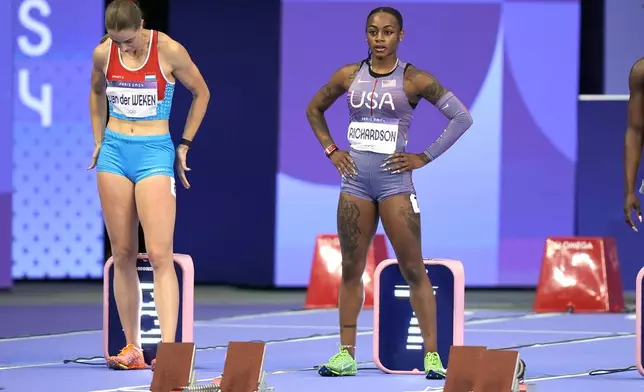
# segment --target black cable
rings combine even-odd
[[[635,336],[635,333],[616,333],[612,334],[604,334],[580,338],[557,340],[553,341],[537,342],[527,344],[498,348],[493,348],[490,350],[516,350],[524,348],[532,348],[542,346],[548,346],[602,339]],[[326,334],[315,334],[302,337],[296,337],[264,341],[260,340],[254,340],[251,342],[259,342],[267,344],[290,342],[300,340],[308,340],[312,339],[336,336],[338,333],[330,333]],[[588,371],[588,375],[592,376],[605,375],[637,370],[635,366],[630,366],[626,368],[606,369],[597,369]],[[66,364],[71,363],[90,365],[106,366],[106,362],[98,363],[92,363],[88,361],[104,358],[101,355],[96,357],[84,358],[67,359],[62,362]],[[228,345],[216,345],[212,346],[197,347],[195,351],[208,351],[222,349],[227,349]],[[526,316],[518,316],[502,317],[472,318],[465,321],[467,322],[488,320],[500,318],[505,319],[521,318]],[[311,371],[319,369],[320,365],[289,371],[290,372]],[[375,367],[359,368],[359,370],[377,370],[376,366]],[[357,366],[370,364],[373,362],[358,362]],[[357,332],[372,332],[372,330],[363,330]]]
[[[612,334],[605,334],[586,337],[582,338],[566,339],[558,340],[554,341],[538,342],[514,346],[499,348],[491,349],[494,350],[514,350],[524,348],[531,348],[539,346],[548,346],[587,341],[616,338],[621,337],[626,337],[635,336],[635,333],[614,333]]]
[[[338,333],[330,333],[328,334],[315,334],[302,337],[295,337],[280,339],[261,341],[263,340],[253,340],[250,342],[258,342],[268,344],[290,342],[300,340],[308,340],[312,339],[336,336]],[[106,362],[94,363],[89,361],[105,358],[102,356],[97,356],[93,357],[87,358],[82,357],[62,360],[64,364],[73,363],[87,365],[106,366]],[[196,351],[208,351],[222,349],[227,349],[229,345],[217,345],[213,346],[196,347]],[[370,332],[373,330],[360,330],[357,332]]]
[[[98,359],[102,359],[105,357],[101,356],[96,356],[94,357],[90,357],[88,358],[84,357],[80,357],[72,359],[67,359],[63,360],[63,364],[74,363],[88,365],[95,365],[106,366],[106,362],[100,363],[95,363],[89,362]]]
[[[633,371],[637,370],[637,367],[635,365],[626,368],[606,369],[601,369],[591,370],[589,373],[590,376],[605,375],[613,374],[618,373],[624,372]]]
[[[297,337],[266,341],[256,340],[252,342],[262,342],[267,344],[289,342],[304,339],[308,340],[323,337],[331,337],[337,335],[337,333],[331,333],[327,334],[315,334],[303,337]],[[106,362],[93,363],[92,361],[105,358],[102,356],[96,356],[87,358],[81,357],[63,360],[63,364],[73,363],[87,365],[102,366],[106,366]],[[491,317],[472,317],[465,322],[496,320],[505,320],[520,319],[525,317],[525,315],[517,315],[513,316]],[[228,345],[219,345],[215,346],[196,347],[196,351],[204,351],[220,349],[226,349]],[[372,330],[364,330],[358,332],[372,332]]]
[[[586,341],[590,341],[598,339],[611,338],[626,337],[635,336],[635,333],[615,333],[613,334],[593,336],[589,337],[563,340],[546,342],[541,342],[528,344],[494,349],[495,350],[506,350],[537,347],[562,344]],[[630,366],[625,368],[605,369],[597,369],[588,371],[588,376],[593,376],[606,375],[624,372],[637,370],[636,366]]]

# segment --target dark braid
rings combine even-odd
[[[391,15],[396,18],[397,21],[401,30],[403,29],[403,18],[400,12],[394,8],[390,7],[380,7],[373,9],[369,14],[367,19],[367,23],[370,18],[375,14],[380,12],[387,13]]]
[[[367,25],[369,20],[374,14],[382,12],[387,13],[393,16],[397,21],[399,25],[400,30],[404,29],[403,28],[403,19],[402,15],[399,11],[394,8],[390,7],[379,7],[372,10],[368,15],[367,20]],[[368,48],[368,53],[366,61],[370,63],[372,53],[370,48]]]

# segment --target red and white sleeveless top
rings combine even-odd
[[[106,92],[108,100],[110,117],[132,121],[157,120],[169,120],[175,84],[168,82],[160,66],[158,50],[158,32],[150,29],[151,33],[147,57],[143,65],[135,69],[126,67],[122,62],[120,49],[113,41],[111,44],[106,73],[107,87]]]

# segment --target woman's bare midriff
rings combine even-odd
[[[167,120],[136,121],[127,121],[114,118],[110,118],[107,125],[107,128],[115,132],[132,136],[140,136],[161,135],[169,132],[169,125]]]

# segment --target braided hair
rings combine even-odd
[[[374,14],[382,12],[387,13],[393,16],[397,21],[401,30],[403,29],[403,19],[402,15],[399,11],[392,7],[379,7],[372,10],[368,15],[367,20],[367,25],[369,20]],[[371,59],[372,52],[370,46],[368,49],[368,54],[366,59],[367,63],[370,63]]]

